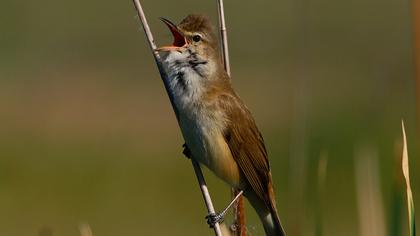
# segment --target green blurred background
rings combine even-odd
[[[36,235],[80,235],[79,226],[89,224],[94,236],[139,235],[214,235],[204,222],[206,212],[191,165],[181,154],[182,138],[131,1],[80,0],[66,1],[49,0],[29,1],[1,0],[0,5],[0,235],[11,236]],[[405,197],[398,161],[401,151],[401,118],[405,119],[407,131],[412,183],[415,203],[420,204],[420,169],[417,129],[411,10],[411,0],[360,0],[344,1],[322,0],[263,0],[259,1],[225,1],[225,5],[234,86],[252,112],[265,138],[271,163],[281,218],[290,235],[407,235]],[[156,1],[142,1],[158,45],[171,42],[170,34],[157,17],[163,16],[177,22],[190,13],[206,13],[217,23],[216,1]],[[206,170],[206,177],[217,208],[222,209],[230,199],[230,189]],[[247,206],[249,235],[263,235],[262,227],[251,208]],[[325,172],[319,173],[320,159],[326,162]]]

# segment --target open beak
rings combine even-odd
[[[167,51],[178,50],[187,45],[187,42],[184,36],[179,30],[175,24],[174,24],[170,21],[162,17],[159,18],[167,25],[173,36],[174,40],[172,44],[172,45],[160,47],[155,50],[157,51]]]

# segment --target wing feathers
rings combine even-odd
[[[233,157],[238,164],[248,182],[257,195],[269,206],[271,205],[268,195],[268,185],[270,182],[269,172],[270,168],[263,139],[249,111],[236,95],[224,94],[219,96],[218,105],[226,112],[227,124],[224,137],[232,153]]]

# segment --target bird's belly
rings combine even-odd
[[[244,185],[240,170],[235,160],[234,160],[230,150],[216,121],[210,121],[203,117],[195,117],[193,118],[180,115],[180,124],[185,141],[192,154],[193,158],[206,166],[220,178],[233,187],[242,189]]]

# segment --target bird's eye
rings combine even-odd
[[[193,39],[194,42],[199,42],[201,40],[201,36],[199,35],[194,35],[192,39]]]

